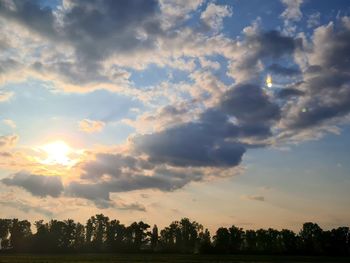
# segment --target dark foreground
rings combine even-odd
[[[337,258],[315,257],[300,257],[278,256],[256,256],[244,255],[240,256],[198,255],[182,255],[160,254],[148,254],[144,255],[136,254],[114,255],[102,254],[87,254],[65,255],[28,255],[24,254],[18,255],[8,255],[2,254],[0,257],[0,263],[22,263],[26,262],[31,263],[59,263],[72,262],[79,263],[92,262],[96,263],[113,262],[120,263],[118,262],[127,263],[145,262],[152,263],[152,262],[159,263],[227,263],[237,263],[241,262],[254,263],[267,262],[265,263],[274,262],[287,263],[306,262],[322,262],[326,263],[341,262],[350,262],[350,258]]]

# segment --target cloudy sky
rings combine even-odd
[[[193,0],[189,1],[153,0],[65,0],[48,1],[0,0],[0,217],[15,217],[31,219],[72,218],[84,222],[91,215],[102,212],[127,224],[134,220],[143,220],[163,226],[186,215],[212,229],[233,224],[246,228],[269,227],[299,229],[304,221],[315,221],[325,228],[349,224],[350,176],[350,5],[348,0],[247,0],[217,1]]]

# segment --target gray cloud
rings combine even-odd
[[[10,71],[16,70],[19,66],[20,64],[16,61],[13,59],[10,58],[6,59],[0,60],[0,75],[3,75]]]
[[[283,35],[279,31],[273,30],[250,36],[249,41],[257,46],[253,47],[255,48],[257,56],[261,57],[265,57],[278,58],[286,54],[292,54],[296,48],[301,46],[300,39],[296,39]]]
[[[121,210],[138,211],[142,212],[146,212],[146,210],[145,206],[142,205],[138,203],[131,203],[129,204],[121,203],[119,204],[118,205],[118,209]]]
[[[93,201],[99,207],[104,208],[113,206],[123,210],[130,209],[142,211],[144,209],[140,206],[115,204],[110,198],[110,193],[115,193],[146,189],[157,189],[163,191],[173,191],[183,187],[190,182],[202,180],[204,175],[200,172],[196,171],[178,171],[174,169],[159,166],[157,167],[153,164],[143,159],[119,154],[100,153],[96,155],[95,160],[81,164],[82,173],[80,177],[82,181],[75,181],[71,182],[65,186],[64,193],[67,196],[82,198]],[[149,175],[145,175],[148,171]]]
[[[293,97],[302,96],[306,93],[298,89],[292,88],[285,88],[280,90],[277,93],[277,97],[284,99],[288,98],[289,97]]]
[[[346,26],[334,27],[332,23],[328,25],[320,27],[315,31],[313,41],[313,48],[308,54],[308,58],[313,64],[308,67],[304,73],[304,81],[299,87],[304,94],[299,101],[284,114],[284,121],[289,129],[301,130],[310,128],[325,124],[330,121],[346,115],[350,112],[350,77],[349,73],[350,61],[350,27]]]
[[[52,10],[49,8],[40,8],[39,1],[25,0],[21,1],[21,0],[6,1],[2,0],[0,2],[0,15],[8,19],[16,21],[35,31],[47,36],[53,37],[55,34],[54,22],[55,19]]]
[[[273,63],[275,64],[270,65],[267,69],[273,73],[284,76],[294,76],[299,74],[302,72],[299,69],[290,67],[285,67],[279,64]]]
[[[241,161],[242,156],[246,150],[244,144],[240,142],[240,139],[246,137],[256,137],[265,138],[271,135],[270,127],[272,123],[279,120],[280,116],[280,110],[278,105],[272,102],[259,86],[248,84],[241,84],[235,86],[224,94],[218,106],[207,110],[202,113],[197,121],[182,124],[151,134],[138,136],[133,139],[135,151],[139,153],[146,153],[149,157],[149,161],[157,164],[164,163],[171,165],[183,167],[229,167],[237,166]],[[230,118],[236,118],[237,124],[233,123]]]
[[[237,52],[234,58],[234,63],[229,64],[230,74],[239,82],[256,83],[260,76],[261,70],[261,62],[265,59],[274,60],[286,57],[289,58],[294,54],[295,50],[299,49],[302,45],[302,39],[286,36],[275,30],[264,32],[258,30],[256,25],[246,28],[245,27],[246,38],[236,46]]]
[[[199,167],[218,166],[234,166],[238,165],[245,150],[244,146],[238,142],[231,142],[225,141],[225,138],[230,138],[237,134],[238,130],[236,126],[227,122],[221,123],[218,118],[215,122],[205,121],[207,116],[203,115],[203,118],[197,122],[183,124],[160,132],[147,135],[139,136],[134,139],[134,143],[136,151],[146,153],[149,157],[151,162],[160,163],[165,163],[177,166],[195,166]],[[220,125],[215,125],[216,121]],[[226,118],[223,114],[223,118]]]
[[[280,119],[280,109],[278,105],[271,101],[271,98],[268,97],[260,86],[251,84],[243,84],[236,86],[225,94],[222,100],[221,107],[223,111],[231,115],[236,117],[240,123],[268,123],[272,121]]]
[[[37,175],[21,172],[13,175],[13,176],[5,178],[0,181],[7,186],[13,186],[20,187],[31,193],[32,195],[37,196],[44,197],[46,196],[59,197],[63,190],[63,185],[60,177],[54,176],[49,176]]]
[[[164,33],[161,27],[159,3],[155,0],[129,0],[115,1],[111,0],[101,1],[90,0],[86,1],[66,1],[57,11],[47,7],[43,7],[40,1],[16,1],[11,2],[7,1],[0,1],[0,16],[10,21],[18,23],[43,37],[47,43],[66,45],[73,49],[74,59],[66,54],[57,53],[53,55],[48,63],[39,60],[33,64],[32,68],[42,73],[49,72],[56,72],[67,81],[76,84],[85,84],[91,82],[110,82],[111,80],[104,74],[100,62],[114,54],[130,54],[135,51],[139,52],[156,48],[157,36]]]

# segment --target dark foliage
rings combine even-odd
[[[185,218],[173,222],[159,232],[155,224],[151,230],[149,225],[143,222],[134,222],[127,227],[118,220],[111,220],[102,214],[98,214],[88,219],[85,226],[70,219],[62,221],[52,220],[46,223],[42,220],[34,222],[36,230],[33,234],[31,230],[31,224],[28,220],[8,219],[0,219],[0,247],[2,251],[14,252],[53,253],[82,252],[111,252],[115,253],[132,252],[148,252],[152,253],[161,252],[194,254],[192,253],[211,254],[278,254],[301,255],[331,255],[343,256],[350,255],[350,231],[348,227],[340,227],[335,229],[324,231],[317,224],[309,222],[304,224],[299,234],[289,230],[284,229],[280,231],[274,229],[244,230],[235,226],[228,228],[220,227],[212,239],[208,230],[198,223]]]

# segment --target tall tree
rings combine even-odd
[[[320,254],[322,251],[322,235],[323,231],[322,230],[316,223],[309,222],[305,223],[304,222],[302,229],[299,234],[301,239],[304,253],[311,254]]]
[[[253,230],[246,230],[245,233],[245,250],[249,252],[255,252],[257,249],[257,236],[255,231]]]
[[[228,229],[226,228],[221,227],[216,231],[216,235],[214,237],[214,242],[216,251],[220,253],[228,253],[230,249],[230,233]]]
[[[0,249],[6,248],[5,249],[9,246],[9,233],[11,224],[11,220],[9,219],[0,219]]]
[[[151,241],[151,246],[153,251],[156,250],[158,243],[159,236],[158,233],[158,229],[157,225],[154,225],[153,230],[152,228]]]
[[[239,228],[233,225],[229,228],[230,240],[230,252],[233,253],[237,253],[241,251],[243,247],[244,236],[244,232],[242,228]]]
[[[28,249],[29,241],[29,239],[31,235],[31,224],[29,221],[25,220],[21,221],[17,219],[13,219],[9,230],[10,234],[10,243],[14,251],[24,251]]]

